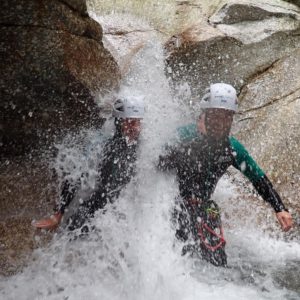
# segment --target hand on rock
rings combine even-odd
[[[291,216],[289,212],[285,211],[281,211],[281,212],[276,213],[276,216],[280,224],[283,231],[288,231],[292,228],[293,224],[292,216]]]
[[[43,219],[36,221],[32,221],[32,226],[37,227],[35,228],[43,229],[52,230],[56,229],[61,222],[63,215],[61,212],[58,212],[45,219]]]

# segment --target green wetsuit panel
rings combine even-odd
[[[235,157],[236,163],[235,167],[239,170],[253,183],[253,182],[257,182],[260,178],[264,176],[265,174],[262,169],[261,169],[250,155],[243,145],[236,139],[233,136],[229,138],[231,146],[233,150],[233,154]]]
[[[253,159],[245,148],[237,139],[233,137],[229,137],[230,142],[236,162],[237,163],[233,165],[246,176],[252,183],[257,182],[260,178],[264,176],[265,174],[261,168],[257,164],[254,159]],[[193,139],[200,137],[196,124],[188,124],[188,125],[181,127],[177,129],[178,138],[179,142],[187,142]]]

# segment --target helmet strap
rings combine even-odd
[[[200,115],[199,116],[197,125],[198,127],[198,131],[202,134],[207,135],[206,126],[206,122],[205,111],[202,111]]]
[[[115,118],[114,122],[115,128],[115,135],[119,137],[123,136],[122,135],[122,127],[123,119],[119,118]]]

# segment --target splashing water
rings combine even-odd
[[[77,232],[62,232],[55,235],[49,246],[36,250],[28,267],[21,273],[0,282],[0,294],[2,299],[110,299],[176,299],[300,299],[299,269],[300,261],[300,245],[296,242],[286,242],[269,237],[267,233],[251,224],[251,219],[244,215],[242,219],[231,219],[232,227],[226,226],[225,230],[229,268],[217,268],[203,261],[181,256],[182,245],[175,239],[170,220],[170,215],[174,199],[178,193],[177,185],[173,176],[158,173],[155,168],[155,163],[163,146],[171,137],[175,127],[184,121],[189,115],[182,106],[182,94],[178,97],[172,96],[164,70],[163,51],[153,32],[152,40],[138,55],[122,85],[119,95],[143,95],[147,104],[146,115],[144,120],[137,175],[122,192],[118,200],[113,204],[108,206],[105,214],[97,212],[91,223],[95,229],[84,237]],[[74,162],[75,170],[70,174],[75,177],[83,171],[95,173],[96,156],[89,162],[83,162],[78,168],[80,152],[76,147],[71,149],[62,145],[56,165],[58,169]],[[240,197],[228,179],[223,178],[213,197],[228,214],[231,210],[226,205],[228,197]],[[100,152],[104,141],[100,139],[92,149],[93,154]],[[247,211],[246,203],[239,201],[240,211]],[[94,131],[88,135],[85,131],[82,135],[97,140]]]

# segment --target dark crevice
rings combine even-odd
[[[177,1],[177,4],[175,5],[180,6],[185,6],[195,8],[199,8],[200,10],[201,6],[200,5],[194,4],[189,1]]]
[[[291,95],[295,93],[300,90],[300,88],[297,89],[287,94],[272,99],[268,102],[259,106],[258,106],[244,110],[245,111],[240,112],[240,114],[243,114],[249,112],[255,111],[262,108],[269,106],[283,99],[284,98],[286,98]],[[289,103],[293,102],[294,101],[300,97],[298,95],[296,98],[291,100]]]
[[[273,68],[275,64],[279,61],[280,61],[280,58],[278,58],[269,65],[265,67],[263,67],[254,74],[250,75],[246,80],[245,78],[244,84],[240,87],[240,91],[239,95],[240,99],[240,102],[243,102],[244,94],[245,94],[244,89],[244,87],[247,91],[247,86],[248,86],[250,82],[256,79],[261,75]]]
[[[106,35],[114,35],[119,36],[128,34],[133,33],[143,33],[156,31],[154,29],[152,30],[139,30],[123,31],[121,30],[113,32],[112,31],[104,32],[102,32]]]
[[[87,7],[85,7],[85,11],[86,12],[82,13],[80,11],[73,7],[67,2],[63,0],[58,1],[61,2],[74,12],[80,15],[81,16],[88,17]]]
[[[300,12],[299,8],[298,10],[297,10],[290,8],[285,8],[284,6],[284,9],[290,11],[295,12],[299,14]],[[270,4],[268,4],[272,7],[278,8],[282,9],[283,7],[278,5]],[[287,1],[285,1],[292,4],[296,6],[297,5],[291,2]]]

